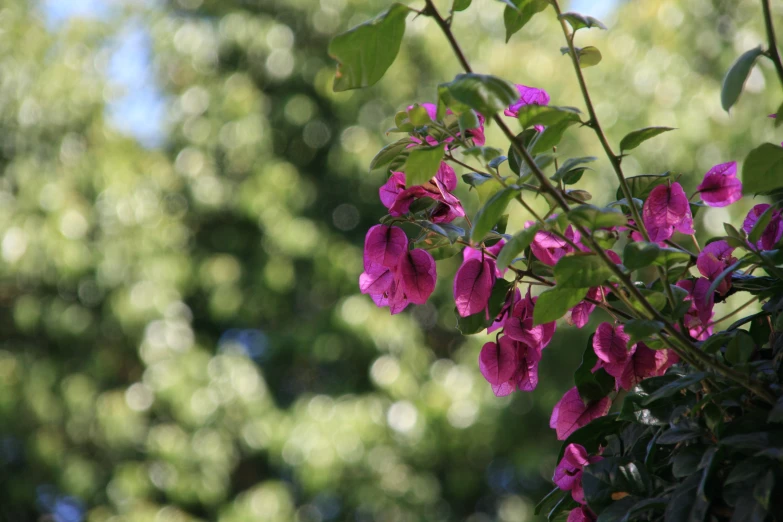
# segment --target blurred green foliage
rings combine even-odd
[[[440,283],[430,304],[392,318],[357,292],[363,234],[383,213],[376,194],[382,175],[366,171],[398,107],[434,98],[435,86],[459,71],[439,33],[423,18],[410,21],[400,58],[376,88],[337,95],[330,90],[335,67],[324,51],[331,35],[372,16],[388,5],[382,0],[177,0],[147,8],[129,6],[106,19],[77,19],[57,27],[45,24],[40,5],[10,0],[0,6],[0,342],[0,521],[37,520],[48,512],[58,521],[281,521],[526,520],[549,482],[558,446],[548,424],[549,411],[567,386],[587,333],[563,328],[545,354],[537,392],[497,400],[478,374],[476,361],[481,340],[457,335],[449,284],[457,260],[439,264]],[[736,56],[764,39],[755,1],[629,2],[607,21],[609,32],[580,32],[578,44],[599,46],[605,60],[585,72],[604,124],[615,144],[629,130],[652,124],[680,128],[640,147],[625,163],[631,172],[682,171],[687,190],[715,163],[736,159],[774,132],[765,117],[780,104],[761,92],[773,73],[763,64],[730,116],[720,109],[720,77]],[[550,12],[543,12],[504,46],[501,3],[476,0],[454,23],[476,69],[549,90],[556,105],[579,105],[578,91]],[[107,79],[108,45],[125,21],[144,22],[153,43],[152,65],[167,105],[167,141],[161,149],[146,149],[105,122],[104,112],[117,90]],[[596,153],[598,147],[589,131],[575,129],[564,141],[565,152]],[[599,200],[605,186],[615,188],[607,164],[598,164],[586,181]],[[739,204],[729,212],[714,208],[700,214],[708,229],[747,211]],[[477,197],[459,188],[468,208],[477,207]],[[515,228],[527,218],[522,213],[511,215]]]

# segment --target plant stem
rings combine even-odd
[[[762,0],[762,5],[764,13],[765,24],[768,42],[768,49],[766,54],[773,62],[782,87],[783,87],[783,63],[777,47],[776,38],[773,25],[770,4],[770,0]]]

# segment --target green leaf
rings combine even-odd
[[[627,221],[626,217],[618,211],[606,208],[602,208],[589,204],[585,204],[572,208],[567,214],[572,223],[594,230],[601,228],[625,225]]]
[[[508,188],[504,188],[491,197],[476,215],[471,233],[471,242],[476,243],[481,242],[486,234],[492,229],[504,213],[508,204],[519,192],[517,189]]]
[[[488,118],[516,101],[519,95],[515,86],[507,81],[493,76],[470,73],[457,75],[453,81],[443,85],[454,100],[480,113]]]
[[[639,466],[627,457],[609,457],[587,466],[583,469],[582,483],[586,500],[591,507],[600,510],[613,502],[612,494],[619,493],[642,496],[646,496],[650,487],[650,478],[643,466]]]
[[[667,127],[646,127],[632,132],[628,134],[621,140],[620,145],[621,152],[624,151],[631,150],[637,147],[642,143],[658,135],[676,129]]]
[[[562,317],[585,297],[589,288],[561,288],[557,286],[541,293],[538,297],[534,310],[533,319],[534,325],[538,325],[554,321]]]
[[[627,243],[623,252],[623,263],[625,267],[631,270],[637,270],[652,265],[658,257],[661,249],[657,244],[640,241]]]
[[[375,18],[333,38],[328,46],[328,54],[339,62],[332,89],[337,92],[374,85],[384,74],[394,61],[398,53],[405,29],[405,19],[411,9],[401,3],[395,3],[386,11]]]
[[[743,330],[737,330],[735,335],[730,340],[726,348],[725,357],[727,361],[734,365],[739,365],[747,363],[755,350],[755,343],[750,334]]]
[[[551,126],[565,120],[580,121],[580,111],[573,107],[563,107],[531,104],[520,107],[517,117],[522,127],[527,128],[537,125]]]
[[[765,143],[752,150],[745,159],[742,171],[743,194],[756,194],[773,190],[777,188],[783,187],[783,147],[770,143]]]
[[[608,266],[595,254],[583,254],[579,253],[561,258],[554,267],[554,273],[558,288],[581,288],[585,289],[602,285],[606,280],[612,276],[612,272]]]
[[[406,175],[406,181],[408,186],[422,185],[428,182],[431,178],[435,176],[439,167],[444,154],[444,150],[442,146],[435,146],[433,147],[418,147],[411,150],[404,167]]]
[[[458,12],[466,10],[471,4],[473,0],[454,0],[452,6],[452,11],[454,12]]]
[[[558,181],[564,179],[569,173],[578,168],[585,168],[580,166],[594,161],[598,158],[590,156],[586,157],[568,158],[557,170],[555,174],[551,179]]]
[[[700,382],[706,377],[706,373],[702,372],[697,372],[678,378],[672,382],[670,378],[665,381],[660,377],[651,379],[661,379],[661,382],[671,381],[658,388],[644,399],[642,403],[644,405],[648,405],[660,399],[670,397],[681,390]]]
[[[541,132],[531,150],[531,154],[537,154],[551,150],[554,146],[558,145],[568,127],[574,125],[578,120],[565,119],[553,125],[546,127],[543,132]]]
[[[460,131],[464,137],[465,131],[469,129],[474,129],[479,127],[480,123],[476,114],[474,110],[466,111],[459,115],[458,120]]]
[[[516,234],[504,245],[497,258],[497,266],[502,270],[509,266],[515,257],[526,249],[532,242],[539,229],[539,225],[535,224],[522,230]]]
[[[432,121],[429,116],[429,114],[425,108],[417,104],[416,104],[407,111],[410,122],[417,127],[423,126],[432,123]]]
[[[592,16],[588,16],[573,12],[567,12],[560,15],[558,18],[566,20],[571,26],[574,32],[582,28],[591,28],[596,27],[605,31],[607,28],[604,24]]]
[[[624,332],[630,336],[629,346],[646,339],[659,332],[664,328],[664,324],[658,321],[643,319],[633,319],[624,323]]]
[[[643,201],[647,198],[652,190],[659,185],[664,184],[674,179],[674,173],[667,172],[659,175],[641,175],[627,178],[627,183],[629,187],[632,197]],[[616,190],[616,198],[619,200],[624,197],[621,187]]]
[[[601,51],[600,53],[599,49],[593,46],[587,46],[577,50],[577,54],[580,68],[585,68],[590,67],[596,65],[601,62],[602,58]]]
[[[506,31],[506,42],[508,42],[511,36],[517,32],[525,25],[529,22],[533,15],[544,10],[549,4],[547,0],[506,0],[507,7],[505,8],[503,17]]]
[[[370,171],[388,164],[391,162],[404,151],[411,142],[410,138],[403,138],[382,148],[370,162]]]
[[[598,360],[597,356],[593,348],[593,339],[594,335],[590,335],[587,345],[583,354],[582,361],[580,365],[574,373],[574,380],[580,396],[585,403],[602,399],[615,389],[615,379],[607,373],[605,369],[601,368],[594,373],[592,371]]]
[[[550,509],[568,493],[562,490],[558,487],[554,487],[535,507],[534,512],[535,515],[539,515],[542,511],[546,511]]]
[[[744,85],[757,58],[763,54],[761,45],[744,53],[735,61],[726,74],[723,80],[721,91],[721,103],[724,110],[728,112],[732,106],[736,103],[742,91]]]

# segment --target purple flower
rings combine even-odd
[[[584,493],[582,486],[582,475],[584,467],[604,459],[599,456],[589,457],[585,449],[582,445],[571,443],[565,449],[563,457],[556,467],[553,477],[553,481],[562,491],[571,491],[573,500],[581,504],[585,504]]]
[[[666,184],[655,187],[649,195],[643,206],[643,220],[652,241],[657,242],[663,241],[671,237],[674,230],[690,235],[694,233],[693,226],[693,220],[687,196],[679,183],[675,182],[670,185]]]
[[[490,382],[494,394],[499,397],[509,395],[515,390],[526,391],[531,391],[536,388],[538,381],[538,366],[541,356],[540,351],[524,343],[516,341],[507,336],[503,336],[498,340],[498,344],[502,350],[513,350],[515,354],[514,359],[515,365],[508,379],[494,383]]]
[[[501,384],[509,380],[516,371],[518,365],[516,345],[512,342],[503,342],[499,341],[498,343],[492,342],[488,342],[483,346],[479,356],[479,368],[481,373],[492,386]]]
[[[471,259],[465,260],[455,275],[453,290],[457,309],[460,316],[465,317],[478,313],[486,309],[496,279],[495,272],[495,262],[488,257],[483,260]]]
[[[737,177],[737,166],[736,162],[729,162],[714,166],[707,172],[701,184],[696,188],[702,199],[708,206],[715,207],[724,207],[738,200],[742,197],[742,183]]]
[[[392,314],[400,313],[409,303],[424,304],[434,290],[437,278],[435,261],[431,254],[421,249],[405,250],[398,256],[396,265],[389,267],[372,259],[385,259],[385,253],[389,251],[387,247],[372,246],[370,258],[365,252],[365,270],[360,276],[359,283],[360,291],[364,294],[369,294],[378,307],[388,306]],[[376,232],[370,231],[368,238],[384,233],[384,231],[377,232],[379,226],[374,227]]]
[[[593,512],[586,506],[582,506],[575,508],[570,511],[566,522],[595,522],[597,519]]]
[[[710,336],[712,332],[712,326],[709,324],[713,316],[714,298],[714,294],[708,294],[709,287],[711,284],[709,280],[705,278],[700,278],[697,280],[682,280],[677,282],[676,286],[684,289],[690,294],[684,299],[691,302],[690,307],[683,318],[684,323],[690,334],[695,339],[700,340],[704,340]]]
[[[524,299],[519,300],[513,307],[503,324],[505,335],[516,341],[524,343],[529,346],[534,348],[540,352],[549,344],[554,334],[556,327],[556,322],[551,322],[535,326],[533,326],[533,314],[535,303],[538,298],[532,298],[529,290]]]
[[[370,228],[365,238],[364,257],[364,265],[365,269],[372,264],[376,264],[393,269],[398,263],[400,258],[407,248],[408,241],[407,237],[402,229],[398,227],[382,225],[378,224]]]
[[[773,209],[771,219],[762,233],[761,238],[756,242],[755,247],[764,250],[772,250],[783,235],[783,220],[779,211]],[[770,206],[769,204],[759,204],[752,208],[746,217],[743,223],[743,230],[749,234],[752,230],[759,218]]]
[[[558,440],[564,440],[572,433],[576,430],[586,425],[596,418],[601,417],[607,414],[611,406],[611,400],[607,397],[585,404],[582,400],[576,387],[574,387],[566,392],[559,402],[554,406],[550,422],[550,427],[556,430]]]
[[[537,232],[531,245],[531,250],[538,260],[547,265],[554,266],[558,260],[567,254],[574,251],[574,248],[564,240],[547,231]],[[577,245],[580,239],[580,235],[570,224],[563,235]],[[531,226],[534,222],[527,222],[526,227]]]
[[[527,105],[548,105],[550,98],[547,92],[541,89],[518,84],[516,86],[520,96],[521,97],[504,111],[505,116],[517,117],[520,107]]]
[[[707,244],[697,257],[697,267],[702,276],[713,282],[727,267],[736,262],[736,258],[732,257],[733,249],[724,239]],[[731,274],[727,274],[716,289],[721,295],[725,295],[731,287]]]

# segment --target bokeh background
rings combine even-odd
[[[570,384],[589,331],[561,327],[541,362],[541,383],[535,393],[495,399],[475,363],[483,337],[462,338],[456,331],[450,282],[459,258],[439,263],[439,283],[431,302],[392,318],[357,292],[364,232],[385,213],[376,196],[384,175],[366,169],[370,159],[390,138],[384,134],[395,111],[415,101],[433,101],[436,85],[460,72],[441,34],[426,18],[411,19],[399,59],[377,86],[363,91],[332,94],[333,63],[324,52],[331,36],[384,10],[387,0],[173,0],[125,1],[5,0],[0,3],[0,519],[4,521],[105,522],[221,521],[371,522],[533,520],[533,505],[549,488],[558,443],[548,425],[550,409]],[[640,0],[629,3],[577,1],[571,8],[603,18],[610,31],[580,31],[577,44],[598,46],[604,62],[585,71],[604,127],[615,144],[627,131],[652,124],[679,128],[645,144],[623,162],[630,175],[676,170],[689,191],[712,164],[740,159],[761,140],[781,141],[767,117],[782,100],[772,69],[763,63],[753,71],[740,102],[728,116],[719,104],[720,78],[737,55],[764,41],[759,5],[751,0]],[[500,1],[476,0],[455,22],[456,31],[476,69],[549,90],[554,104],[583,107],[552,11],[545,11],[505,44]],[[723,220],[738,224],[753,202],[744,200],[726,210],[708,209],[696,217],[705,235],[721,232]],[[610,200],[616,186],[607,162],[601,161],[581,182],[599,204]],[[600,155],[594,135],[583,129],[571,132],[560,147],[563,154]],[[462,187],[459,193],[468,208],[477,209],[477,197]],[[527,216],[514,210],[510,227],[519,227]],[[489,143],[505,147],[495,129],[489,128]],[[773,2],[776,16],[783,27],[783,4]]]

